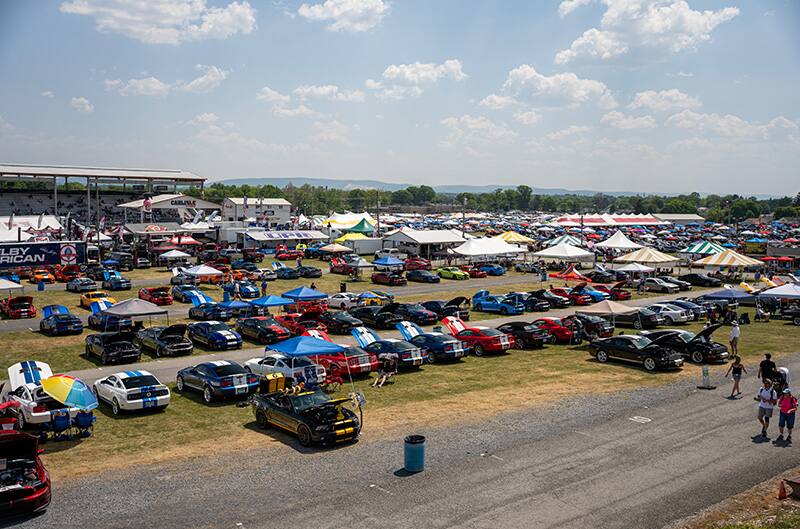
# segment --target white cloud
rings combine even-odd
[[[71,107],[79,112],[84,113],[90,113],[94,111],[94,107],[87,98],[83,97],[72,97],[70,103]]]
[[[256,96],[256,99],[270,103],[277,103],[284,104],[289,102],[291,98],[290,96],[282,94],[268,86],[264,86]]]
[[[613,94],[603,82],[590,79],[581,79],[575,74],[570,72],[560,73],[549,76],[538,73],[533,66],[524,64],[510,71],[503,86],[504,90],[517,94],[529,91],[534,95],[557,99],[575,105],[592,102],[605,109],[615,108],[617,104]]]
[[[430,63],[394,64],[387,67],[382,74],[382,81],[367,79],[364,84],[368,89],[376,91],[376,95],[381,99],[400,100],[409,97],[419,97],[423,92],[423,86],[428,86],[437,83],[440,79],[447,78],[460,82],[468,77],[463,71],[461,61],[454,59],[449,59],[440,64]]]
[[[497,124],[484,117],[467,115],[466,114],[459,117],[451,117],[445,118],[441,122],[449,131],[446,139],[442,142],[444,146],[453,147],[459,144],[464,144],[474,149],[475,146],[484,146],[488,144],[509,143],[518,135],[503,124]]]
[[[129,79],[127,82],[119,80],[105,80],[104,83],[107,90],[113,90],[124,96],[140,96],[163,97],[169,93],[171,88],[170,84],[164,82],[152,76],[147,78],[137,79]]]
[[[633,100],[628,106],[629,109],[634,109],[643,108],[661,112],[664,111],[697,108],[703,105],[698,98],[692,97],[684,93],[677,89],[670,89],[657,92],[651,90],[640,92],[635,95]]]
[[[612,111],[607,113],[602,117],[601,121],[610,125],[616,128],[629,130],[630,129],[653,128],[656,126],[656,122],[654,118],[648,115],[639,117],[628,116],[618,111]]]
[[[335,85],[301,85],[294,89],[293,94],[301,100],[312,98],[323,99],[340,102],[363,102],[365,98],[365,92],[357,90],[343,90]]]
[[[774,118],[765,124],[750,122],[732,114],[721,115],[714,113],[697,113],[688,109],[669,117],[666,124],[680,128],[695,130],[699,132],[708,132],[726,137],[744,139],[757,139],[768,140],[778,136],[781,132],[798,131],[798,123],[781,116]]]
[[[213,39],[225,39],[239,33],[250,34],[256,27],[256,11],[247,1],[241,2],[235,1],[224,7],[209,7],[204,0],[74,0],[61,3],[60,10],[65,13],[89,16],[95,20],[96,30],[105,33],[117,33],[148,44],[169,44],[176,45],[183,42]]]
[[[9,122],[4,119],[2,115],[0,115],[0,130],[9,130],[13,129],[13,127]]]
[[[478,103],[482,107],[497,110],[503,109],[514,106],[519,105],[519,102],[511,96],[506,96],[494,94],[490,94]]]
[[[560,4],[558,9],[559,15],[562,18],[568,15],[578,8],[582,6],[587,5],[593,1],[591,0],[563,0]]]
[[[389,3],[382,0],[326,0],[320,4],[302,4],[297,12],[301,17],[314,21],[324,21],[328,22],[327,28],[332,31],[361,32],[367,31],[377,26],[388,13],[389,9]]]
[[[177,88],[182,91],[196,93],[207,93],[218,87],[228,76],[228,72],[216,66],[211,66],[199,64],[195,67],[203,73],[198,77],[186,84],[180,84]]]
[[[264,86],[256,96],[256,99],[271,104],[273,115],[277,117],[299,117],[318,116],[319,114],[310,107],[304,104],[299,104],[293,108],[289,106],[292,100],[291,96],[283,94],[275,90],[268,86]]]
[[[541,120],[541,115],[534,111],[526,111],[522,112],[518,112],[513,115],[514,120],[524,125],[533,125],[537,123]]]
[[[311,138],[313,141],[323,143],[333,143],[350,144],[349,136],[352,128],[336,120],[326,122],[315,121],[312,126],[315,131]]]
[[[602,0],[607,9],[601,20],[600,28],[591,28],[573,42],[569,49],[558,52],[555,58],[556,64],[563,64],[581,58],[607,60],[627,53],[634,48],[646,48],[657,51],[666,50],[675,53],[685,50],[695,49],[701,44],[711,39],[712,32],[720,25],[739,15],[739,8],[729,7],[718,10],[693,10],[685,0]],[[568,12],[577,7],[570,4],[564,7]]]
[[[191,146],[198,142],[214,145],[221,145],[231,148],[235,148],[249,152],[275,154],[285,155],[294,152],[299,152],[305,150],[307,146],[300,144],[293,146],[266,142],[255,138],[246,136],[237,131],[227,130],[215,124],[210,124],[199,130],[192,138]]]
[[[186,123],[192,125],[206,125],[210,124],[215,123],[219,120],[219,116],[214,113],[202,113],[197,115]]]
[[[558,141],[562,140],[569,137],[582,134],[592,129],[588,126],[579,126],[573,125],[566,128],[550,133],[545,136],[548,139]]]
[[[301,104],[296,107],[292,108],[278,105],[273,107],[272,111],[274,116],[281,117],[301,117],[316,116],[317,114],[313,109],[305,105]]]
[[[380,99],[397,101],[412,97],[418,97],[423,93],[423,89],[418,86],[386,85],[380,81],[376,81],[371,79],[367,79],[364,84],[368,89],[376,91],[376,96]]]
[[[40,96],[47,98],[54,98],[55,96],[54,92],[50,90],[45,90],[40,93]]]

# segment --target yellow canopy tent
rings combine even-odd
[[[506,242],[514,244],[529,244],[534,242],[534,240],[524,235],[518,233],[514,231],[506,231],[496,236],[495,238],[504,240]]]

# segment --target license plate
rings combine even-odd
[[[248,387],[246,386],[237,386],[235,389],[235,394],[243,394],[247,393]]]

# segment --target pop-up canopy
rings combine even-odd
[[[266,307],[270,307],[288,305],[293,303],[293,301],[289,299],[280,296],[272,295],[268,295],[251,301],[249,303],[256,306]]]
[[[117,303],[105,310],[106,313],[114,316],[131,318],[132,317],[150,316],[155,315],[167,314],[168,310],[164,308],[147,301],[136,298],[131,298]]]
[[[283,294],[283,297],[296,301],[309,301],[313,300],[326,299],[328,295],[317,290],[306,287],[299,287]]]
[[[509,244],[505,240],[497,238],[475,238],[467,241],[454,249],[454,253],[467,256],[484,256],[513,254],[528,251],[517,246]]]
[[[544,249],[533,254],[534,256],[544,258],[564,260],[583,260],[595,257],[593,253],[566,243],[561,243],[545,249]]]
[[[340,345],[321,339],[309,336],[298,336],[269,346],[265,349],[278,352],[291,357],[297,357],[330,354],[335,354],[343,351],[344,347]]]
[[[643,246],[632,241],[624,234],[620,231],[616,231],[611,237],[595,245],[595,247],[604,248],[626,250],[633,250],[641,248]]]
[[[785,299],[800,299],[800,286],[793,283],[789,283],[784,285],[769,289],[764,291],[759,294],[759,297],[771,297]]]

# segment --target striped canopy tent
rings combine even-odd
[[[679,260],[678,258],[664,253],[649,247],[643,247],[643,248],[614,259],[614,262],[621,263],[659,264],[675,263]]]
[[[526,244],[533,243],[534,240],[524,235],[518,233],[514,231],[505,231],[494,238],[505,240],[503,241],[514,244]]]
[[[565,234],[544,243],[545,246],[557,246],[561,244],[565,244],[573,246],[581,246],[585,243],[579,238],[571,235]]]
[[[692,266],[740,267],[763,267],[765,263],[759,260],[748,257],[728,248],[721,253],[710,255],[693,262]]]
[[[708,241],[699,241],[680,251],[681,254],[688,254],[711,255],[725,252],[725,248],[716,243]]]

